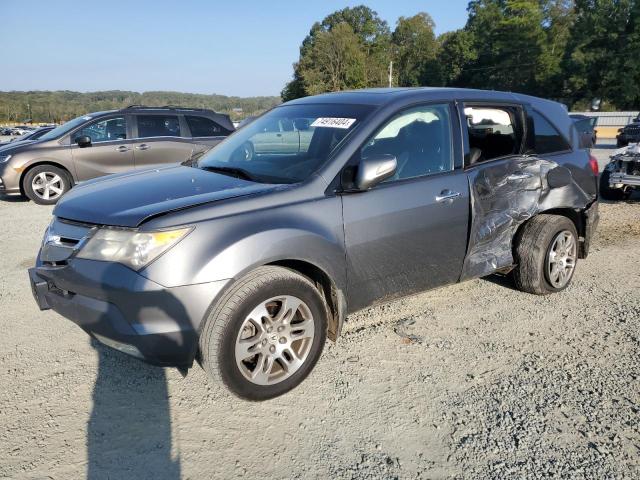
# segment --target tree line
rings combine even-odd
[[[513,91],[559,100],[574,109],[588,109],[593,99],[602,99],[602,109],[640,109],[640,0],[471,0],[468,5],[468,18],[463,28],[436,36],[434,20],[425,12],[398,19],[394,29],[374,11],[363,5],[334,12],[315,24],[301,44],[299,61],[294,64],[293,78],[281,92],[283,101],[324,92],[369,87],[394,86],[445,86]]]
[[[163,106],[167,105],[198,108],[205,108],[230,114],[233,119],[258,114],[280,103],[280,97],[251,97],[247,98],[162,91],[154,91],[141,93],[128,91],[104,91],[85,93],[69,91],[35,91],[21,92],[13,91],[11,92],[0,92],[0,121],[11,123],[18,123],[28,120],[38,123],[48,122],[59,123],[84,114],[92,112],[117,109],[136,104],[151,106]]]

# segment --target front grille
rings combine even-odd
[[[89,234],[91,227],[87,225],[55,218],[47,230],[43,244],[40,257],[43,263],[50,265],[63,265],[74,253],[78,247],[78,244]]]
[[[625,134],[630,135],[640,135],[640,126],[636,127],[635,126],[633,127],[627,127],[624,131]]]

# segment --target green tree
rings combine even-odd
[[[400,17],[392,36],[395,64],[397,75],[397,85],[402,86],[419,86],[424,84],[425,80],[432,72],[438,48],[434,32],[435,25],[433,19],[426,13],[422,12],[410,17]]]
[[[463,29],[453,31],[444,33],[438,39],[439,47],[432,76],[427,76],[430,84],[436,86],[464,86],[465,82],[463,72],[474,65],[477,60],[478,55],[472,34],[468,31]]]
[[[331,91],[337,91],[352,88],[361,88],[366,86],[366,70],[365,66],[366,58],[365,54],[360,47],[357,36],[349,24],[344,22],[337,25],[328,31],[320,31],[317,35],[313,44],[305,56],[300,60],[298,72],[303,82],[305,91],[310,95]]]
[[[536,93],[538,85],[538,73],[546,39],[543,27],[543,14],[539,0],[474,0],[469,3],[469,17],[466,29],[473,35],[475,48],[479,55],[474,65],[467,70],[469,82],[475,87],[507,90],[528,93]]]
[[[299,61],[294,64],[294,72],[293,79],[283,88],[282,97],[285,101],[311,94],[306,85],[311,79],[304,80],[302,72],[303,68],[308,76],[310,65],[309,56],[319,53],[314,49],[317,41],[325,33],[329,33],[340,25],[347,24],[351,29],[355,39],[354,45],[361,51],[365,58],[363,75],[363,83],[357,74],[351,78],[357,83],[345,85],[345,88],[359,88],[355,85],[369,87],[386,85],[387,69],[390,58],[390,31],[387,23],[379,17],[377,13],[369,8],[363,5],[351,8],[345,8],[329,15],[321,22],[315,22],[310,31],[301,44]],[[341,31],[340,36],[346,36],[345,31]],[[360,57],[349,54],[355,60]],[[354,71],[358,71],[358,67],[354,65]]]
[[[639,8],[637,0],[576,0],[575,13],[575,21],[571,29],[571,34],[563,64],[565,78],[564,93],[573,102],[588,100],[597,97],[619,108],[637,108],[640,102],[640,88],[638,50],[638,22]]]

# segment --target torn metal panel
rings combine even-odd
[[[512,240],[519,226],[538,213],[553,208],[583,208],[589,201],[589,197],[573,180],[569,171],[554,162],[534,157],[521,157],[480,165],[468,172],[471,202],[472,216],[468,248],[461,280],[488,275],[496,271],[513,265]],[[549,177],[554,188],[549,186],[548,173],[557,168],[563,169]]]

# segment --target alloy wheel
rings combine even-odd
[[[260,385],[273,385],[288,378],[301,368],[308,356],[314,339],[314,318],[307,304],[295,296],[285,295],[268,299],[255,307],[243,321],[236,340],[235,351],[236,363],[243,376],[251,382]]]
[[[33,192],[40,198],[44,200],[52,200],[61,196],[64,191],[63,179],[58,174],[51,172],[41,172],[34,177],[31,184]]]
[[[553,240],[547,256],[547,276],[550,283],[554,288],[562,288],[566,286],[571,278],[575,267],[577,255],[577,245],[573,234],[569,230],[564,230],[557,234]]]

